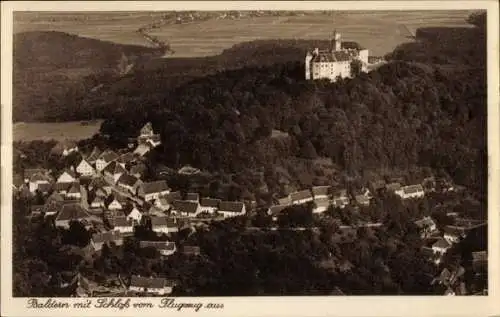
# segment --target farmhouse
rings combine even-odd
[[[295,192],[290,194],[290,197],[292,204],[296,205],[298,204],[302,204],[313,201],[313,197],[310,190],[303,190],[301,191]]]
[[[137,189],[142,183],[140,180],[133,176],[128,174],[124,173],[118,179],[116,183],[118,187],[119,187],[131,193],[131,194],[135,194],[135,193]]]
[[[117,159],[119,157],[118,156],[115,152],[111,150],[107,150],[102,153],[101,154],[95,162],[97,171],[101,172],[109,163]]]
[[[52,178],[49,175],[49,174],[48,170],[42,169],[25,169],[24,172],[24,182],[29,184],[29,192],[33,193],[36,191],[41,184],[49,184],[52,182]]]
[[[225,217],[234,217],[238,216],[243,215],[246,213],[246,209],[244,203],[240,202],[220,201],[218,209],[218,213],[220,213]]]
[[[81,191],[82,190],[79,182],[73,182],[71,186],[67,192],[66,197],[70,199],[73,199],[78,200],[82,198]]]
[[[314,204],[313,213],[321,213],[326,211],[330,205],[330,200],[327,198],[319,198],[314,200]]]
[[[55,220],[56,227],[60,227],[68,229],[71,221],[80,221],[89,222],[95,219],[82,208],[80,204],[71,203],[73,204],[66,204],[62,205],[62,209],[58,214]]]
[[[117,217],[113,217],[113,229],[123,234],[128,234],[133,233],[134,229],[133,222],[128,217],[122,216],[115,216]]]
[[[140,241],[139,245],[140,245],[141,248],[153,248],[159,251],[159,253],[163,256],[169,256],[175,253],[176,251],[176,246],[175,242],[163,241]]]
[[[142,217],[143,216],[140,210],[135,206],[134,206],[126,216],[127,220],[133,221],[134,223],[139,224],[141,223]]]
[[[125,206],[126,202],[126,199],[123,197],[119,195],[112,195],[107,199],[106,206],[107,209],[112,211],[117,210],[123,210]]]
[[[100,251],[105,243],[109,247],[113,244],[119,246],[123,244],[123,238],[122,234],[118,231],[107,231],[109,232],[100,233],[96,233],[92,235],[91,241],[91,245],[95,251]]]
[[[65,170],[58,178],[56,182],[59,183],[71,183],[76,181],[77,180],[77,176],[74,171],[70,170]]]
[[[95,195],[90,201],[89,207],[92,209],[97,209],[106,207],[105,206],[105,201],[103,197],[98,195]]]
[[[129,289],[129,291],[140,293],[160,295],[166,295],[171,294],[175,285],[173,281],[163,278],[143,277],[134,275],[131,278]]]
[[[182,216],[187,217],[196,217],[198,213],[198,206],[199,206],[197,202],[188,201],[184,200],[178,200],[174,201],[173,206],[171,212],[173,214]]]
[[[330,186],[314,186],[313,188],[312,186],[312,191],[314,199],[329,199],[330,195]]]
[[[76,168],[76,172],[83,176],[89,177],[95,174],[95,171],[90,162],[89,163],[86,159],[82,159]]]
[[[220,199],[207,198],[203,198],[200,200],[199,207],[199,213],[207,213],[212,214],[217,211],[219,205],[221,201]]]
[[[142,184],[138,187],[137,194],[138,196],[142,198],[146,201],[151,201],[157,199],[161,196],[168,194],[170,191],[170,189],[165,181],[161,181],[147,182]]]
[[[402,187],[400,190],[394,192],[403,199],[418,198],[423,198],[425,194],[422,185],[418,184],[416,185],[411,185]]]
[[[419,220],[415,221],[415,225],[419,228],[421,236],[421,238],[427,238],[431,236],[436,232],[437,232],[437,228],[436,224],[431,217],[427,216]]]
[[[151,218],[151,223],[152,229],[154,232],[162,234],[162,233],[167,234],[171,232],[175,232],[178,230],[175,230],[176,226],[173,220],[170,219],[166,217],[160,217],[154,216],[152,217]]]
[[[342,47],[341,34],[335,31],[331,40],[330,48],[326,50],[320,50],[316,48],[312,51],[308,51],[305,58],[305,80],[328,79],[335,82],[339,78],[349,78],[358,73],[368,71],[368,50],[356,48],[348,48]]]

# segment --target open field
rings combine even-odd
[[[465,20],[471,12],[467,11],[353,11],[324,13],[312,11],[300,16],[271,16],[235,19],[213,19],[205,21],[182,24],[168,24],[152,30],[150,34],[170,43],[175,52],[175,57],[195,57],[216,55],[238,43],[260,39],[329,39],[334,28],[340,31],[345,40],[357,42],[369,49],[371,55],[383,55],[391,51],[399,44],[410,41],[408,29],[414,34],[417,28],[435,26],[468,26]],[[60,13],[24,13],[15,17],[14,32],[54,30],[123,44],[149,45],[146,40],[135,32],[138,28],[159,20],[163,13],[159,12]]]
[[[66,139],[75,141],[92,137],[94,134],[98,133],[103,120],[96,120],[91,122],[81,121],[54,123],[27,123],[21,122],[13,124],[13,142],[22,141],[27,142],[35,140],[52,140],[61,141]]]

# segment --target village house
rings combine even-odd
[[[100,172],[110,163],[118,158],[118,156],[115,152],[111,150],[107,150],[102,153],[101,154],[95,162],[97,171]]]
[[[422,185],[418,184],[416,185],[411,185],[402,187],[400,190],[394,192],[403,199],[420,198],[424,197],[425,194]]]
[[[141,157],[145,156],[152,148],[151,144],[147,142],[141,141],[142,142],[138,144],[136,148],[132,153]]]
[[[106,194],[105,196],[109,195],[111,193],[112,189],[111,185],[106,182],[103,178],[104,177],[96,177],[92,179],[88,185],[88,189],[97,193],[97,190],[101,190],[105,192]]]
[[[73,170],[65,169],[63,172],[58,178],[56,182],[59,183],[72,183],[76,181],[77,180],[77,176]]]
[[[40,187],[51,185],[52,181],[52,179],[49,174],[49,171],[44,169],[25,169],[24,172],[24,182],[29,185],[28,186],[30,192],[33,193]]]
[[[79,182],[73,182],[71,186],[68,190],[66,194],[66,197],[69,199],[80,200],[82,197],[81,191],[82,191],[81,187]]]
[[[129,174],[139,179],[141,179],[146,175],[147,171],[147,166],[143,163],[139,163],[135,165],[134,164],[131,168],[130,166],[130,170]]]
[[[199,208],[199,213],[205,213],[212,214],[216,212],[221,201],[220,199],[206,198],[202,198],[200,199]]]
[[[70,189],[73,185],[73,182],[66,182],[62,183],[55,183],[53,186],[53,192],[56,193],[60,194],[61,196],[66,197],[67,194]]]
[[[345,189],[342,189],[335,191],[333,195],[333,206],[336,207],[343,209],[344,208],[350,203],[350,200],[347,194],[347,190]]]
[[[139,186],[137,190],[137,195],[142,198],[146,201],[152,201],[159,198],[159,197],[167,194],[171,191],[167,184],[164,180],[160,180],[162,181],[146,182],[144,183]]]
[[[464,237],[465,237],[465,233],[464,230],[460,230],[459,228],[450,226],[446,226],[443,230],[443,237],[446,241],[450,243],[450,244],[457,243]]]
[[[134,232],[134,228],[133,221],[128,218],[129,217],[123,216],[115,216],[112,221],[114,230],[119,232],[123,234],[130,234]]]
[[[312,191],[314,200],[323,199],[321,200],[328,199],[329,201],[330,197],[330,186],[314,186],[313,188],[312,186]]]
[[[128,289],[132,292],[147,294],[161,295],[162,296],[171,294],[175,285],[173,281],[163,278],[143,277],[135,275],[131,277],[130,285]]]
[[[451,248],[451,244],[446,240],[442,238],[439,238],[432,246],[432,250],[436,253],[438,253],[442,255],[446,253],[449,248]]]
[[[174,231],[171,231],[173,226],[172,223],[173,221],[166,217],[162,217],[154,216],[150,218],[151,220],[152,231],[153,231],[159,234],[168,234]]]
[[[137,159],[137,158],[134,154],[130,152],[126,152],[118,157],[116,160],[116,161],[122,168],[127,169],[130,164],[134,163]]]
[[[246,211],[245,205],[241,202],[240,202],[221,201],[219,204],[218,211],[216,211],[224,216],[224,218],[230,217],[234,217],[243,215],[247,212]]]
[[[97,195],[93,195],[95,196],[89,201],[89,206],[92,210],[93,209],[105,208],[105,199],[101,196]]]
[[[137,190],[142,184],[140,180],[133,176],[125,173],[121,175],[118,179],[116,183],[118,187],[132,194],[135,194]]]
[[[69,140],[64,140],[55,145],[50,152],[57,155],[66,156],[70,155],[72,153],[78,152],[78,147],[76,143],[76,142]]]
[[[115,161],[112,161],[102,170],[105,180],[110,183],[116,183],[119,178],[123,175],[127,173],[125,169],[119,164]]]
[[[277,221],[278,219],[279,213],[280,215],[282,211],[291,206],[287,205],[275,205],[268,208],[267,213],[270,217],[271,216],[273,221]]]
[[[143,216],[140,210],[134,205],[130,211],[129,213],[128,211],[127,217],[126,215],[127,220],[133,221],[136,224],[140,224]]]
[[[199,246],[190,246],[184,245],[181,250],[182,254],[189,256],[198,256],[201,254],[201,250]]]
[[[118,231],[107,231],[109,232],[97,233],[93,234],[91,238],[91,245],[93,249],[97,252],[102,250],[102,249],[105,244],[109,247],[111,247],[113,243],[114,245],[119,246],[123,244],[123,238],[122,234]]]
[[[92,221],[96,221],[95,217],[93,217],[86,211],[82,208],[80,204],[72,203],[68,204],[63,204],[61,209],[57,215],[55,219],[55,223],[56,227],[61,227],[69,230],[70,222],[73,221],[82,221],[88,223]]]
[[[199,206],[197,202],[194,202],[182,200],[178,200],[173,202],[172,208],[170,212],[173,215],[185,217],[196,217],[198,214],[198,206]]]
[[[290,194],[290,197],[292,204],[296,205],[300,204],[304,204],[313,201],[313,197],[310,190],[303,190],[301,191],[295,192]]]
[[[290,195],[287,196],[279,198],[276,199],[276,204],[279,205],[291,205],[292,203],[292,201]]]
[[[95,173],[95,171],[91,164],[86,159],[82,159],[78,165],[77,164],[76,171],[77,173],[85,177],[90,177],[94,175]]]
[[[425,217],[416,221],[415,220],[415,225],[419,228],[421,237],[422,238],[424,239],[430,237],[437,232],[437,228],[436,224],[431,217],[425,216]]]
[[[139,244],[141,248],[153,248],[159,251],[160,255],[165,256],[169,256],[175,253],[177,249],[176,246],[175,242],[165,241],[140,241]]]
[[[331,202],[328,198],[318,198],[314,200],[314,204],[313,213],[320,213],[325,212],[328,208],[330,206]]]
[[[194,202],[198,203],[199,201],[199,194],[197,193],[186,193],[185,198],[184,200],[187,201]]]
[[[127,201],[126,198],[123,197],[119,195],[116,194],[114,195],[109,196],[106,202],[106,207],[107,209],[112,211],[117,210],[123,210],[125,207]]]
[[[97,146],[95,146],[90,154],[85,158],[87,162],[93,165],[95,164],[97,159],[98,159],[102,152],[101,151]]]

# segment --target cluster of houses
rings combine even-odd
[[[426,190],[422,184],[416,184],[404,186],[402,179],[398,179],[388,183],[383,180],[379,180],[374,182],[370,182],[369,186],[363,188],[353,193],[349,194],[346,189],[335,189],[330,186],[315,186],[309,189],[293,192],[286,196],[275,199],[274,205],[268,209],[268,214],[276,217],[282,211],[288,207],[294,205],[299,205],[309,203],[313,203],[313,213],[321,213],[327,210],[331,206],[342,209],[349,205],[358,207],[363,206],[369,206],[374,194],[379,194],[383,191],[387,192],[391,192],[404,200],[409,199],[418,199],[424,197]],[[429,187],[433,189],[436,187]]]

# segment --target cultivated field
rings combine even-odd
[[[27,142],[35,140],[54,140],[58,141],[69,140],[76,140],[86,139],[91,137],[98,132],[103,120],[94,120],[96,121],[87,122],[83,121],[54,123],[24,123],[22,122],[13,124],[13,142],[22,141]]]
[[[299,16],[258,17],[234,19],[214,19],[206,21],[165,25],[151,31],[150,34],[170,43],[177,57],[194,57],[216,55],[237,43],[259,39],[328,39],[334,28],[341,32],[344,39],[357,42],[369,49],[371,55],[383,55],[391,51],[399,44],[410,41],[408,29],[414,33],[417,28],[433,26],[467,26],[465,20],[471,11],[373,11],[367,12],[357,11],[335,12],[325,13],[312,11]],[[161,19],[162,12],[84,13],[31,13],[15,14],[14,32],[54,30],[124,44],[148,45],[145,39],[135,32],[139,28]]]

